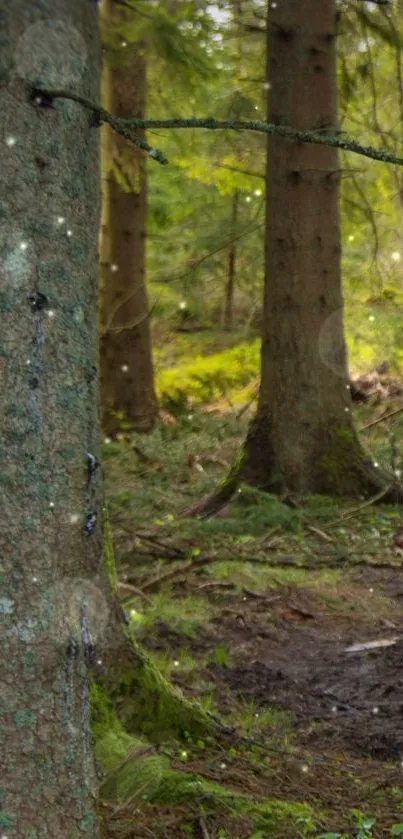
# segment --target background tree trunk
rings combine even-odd
[[[86,452],[98,457],[97,303],[99,199],[98,133],[87,110],[70,101],[59,101],[51,108],[29,100],[26,82],[51,87],[71,87],[95,101],[99,96],[98,6],[85,0],[56,0],[38,3],[15,0],[1,3],[2,38],[0,45],[0,63],[3,86],[0,96],[3,128],[0,269],[1,472],[0,487],[1,623],[0,832],[11,839],[46,836],[61,839],[99,835],[94,806],[96,789],[91,744],[88,670],[92,653],[91,642],[102,629],[104,596],[95,581],[102,555],[102,534],[94,516],[102,517],[98,470],[88,478]]]
[[[379,476],[360,447],[350,415],[351,400],[348,388],[347,358],[343,332],[343,304],[341,288],[339,210],[339,166],[337,149],[299,144],[271,136],[268,140],[266,183],[266,257],[261,387],[257,413],[248,433],[242,470],[243,477],[250,483],[273,491],[342,494],[370,491],[379,484]],[[290,0],[286,3],[269,4],[267,38],[268,121],[301,129],[334,133],[337,129],[336,64],[335,44],[336,10],[334,0]]]
[[[236,274],[236,255],[237,251],[235,241],[230,246],[228,257],[228,274],[225,292],[224,329],[229,330],[233,329],[233,320],[234,298]],[[231,232],[231,236],[235,238],[236,232],[239,198],[239,194],[237,190],[232,197]]]
[[[117,413],[123,413],[126,421],[131,423],[135,430],[146,432],[152,430],[157,416],[157,405],[154,387],[149,309],[145,277],[147,206],[147,166],[144,154],[128,147],[123,139],[106,129],[108,139],[106,145],[111,160],[106,165],[108,172],[103,191],[103,201],[108,204],[104,214],[104,231],[102,253],[103,277],[102,308],[103,335],[101,342],[101,365],[103,426],[105,433],[114,434],[120,429]],[[146,61],[140,44],[128,44],[120,49],[120,60],[117,64],[111,51],[110,65],[106,74],[106,88],[107,108],[120,117],[144,117],[146,94]],[[104,13],[110,26],[122,19],[122,12],[114,10],[109,2]]]

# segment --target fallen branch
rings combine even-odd
[[[348,519],[353,517],[358,514],[364,509],[371,506],[389,493],[393,486],[391,483],[390,485],[383,488],[380,492],[373,496],[369,499],[358,506],[349,510],[342,514],[339,518],[327,523],[327,527],[333,526],[341,523]]]
[[[206,566],[218,562],[229,562],[248,563],[263,566],[269,568],[294,567],[303,570],[315,571],[324,568],[341,568],[350,565],[351,567],[400,568],[400,563],[362,558],[362,552],[358,552],[358,558],[354,558],[353,553],[341,552],[334,552],[333,554],[316,557],[313,561],[303,556],[283,555],[267,558],[260,558],[249,556],[225,554],[198,556],[184,565],[176,566],[164,573],[154,577],[142,584],[142,592],[155,593],[165,584],[173,582],[176,578],[193,571],[197,572]],[[374,553],[372,555],[376,556],[378,552]]]

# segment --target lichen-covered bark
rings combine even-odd
[[[98,576],[102,560],[101,503],[98,472],[87,452],[98,458],[97,262],[97,241],[99,206],[98,129],[93,127],[91,114],[72,102],[58,101],[53,108],[29,99],[26,83],[70,86],[93,99],[99,98],[99,42],[96,4],[87,0],[15,0],[1,3],[0,96],[2,139],[0,219],[0,550],[1,562],[0,595],[1,678],[0,701],[0,833],[10,839],[63,839],[99,835],[94,805],[96,790],[91,744],[88,670],[92,653],[91,644],[103,631],[105,597]]]
[[[147,163],[143,152],[137,151],[105,127],[106,136],[104,169],[106,173],[103,192],[105,206],[102,242],[102,263],[103,269],[101,362],[103,426],[105,432],[112,435],[120,429],[119,414],[136,430],[146,432],[152,430],[157,416],[157,404],[154,387],[149,308],[145,274],[146,258],[147,182]],[[124,21],[125,11],[107,1],[103,12],[109,38],[107,42],[107,68],[105,72],[105,96],[109,110],[120,117],[144,117],[146,93],[146,63],[143,44],[131,44],[121,47],[120,38],[114,30]]]
[[[339,163],[337,149],[296,143],[273,136],[268,138],[266,216],[266,266],[262,347],[262,374],[257,416],[251,425],[246,443],[242,478],[252,484],[274,491],[289,491],[296,494],[319,493],[344,495],[375,492],[382,480],[361,446],[353,427],[343,326],[343,302],[341,288],[339,202]],[[267,35],[268,121],[301,129],[334,133],[337,129],[335,30],[336,12],[334,0],[291,0],[269,5]]]

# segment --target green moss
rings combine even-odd
[[[15,296],[10,290],[0,291],[0,312],[5,313],[9,313],[13,312],[15,304]]]
[[[97,718],[92,722],[96,740],[96,755],[107,775],[101,787],[101,797],[119,803],[130,803],[130,807],[146,803],[157,806],[181,806],[197,811],[207,807],[211,812],[250,817],[255,828],[270,831],[286,831],[289,837],[306,836],[312,833],[315,827],[313,813],[309,806],[278,801],[260,802],[251,797],[209,781],[195,774],[184,773],[171,769],[168,756],[159,754],[149,754],[149,747],[146,741],[132,737],[124,731],[116,716],[110,702],[97,685],[93,687],[92,697],[97,709]]]
[[[355,437],[355,433],[354,433],[353,429],[347,426],[339,426],[334,429],[334,434],[339,440],[350,444],[354,441]]]
[[[96,818],[94,812],[90,809],[81,820],[79,824],[80,830],[84,832],[92,832],[96,823]]]
[[[73,447],[68,445],[67,445],[59,449],[58,453],[61,458],[66,461],[70,461],[74,459],[75,455],[75,451]]]
[[[13,824],[15,820],[15,816],[14,816],[3,811],[4,812],[0,812],[0,829],[7,829],[12,828]]]
[[[167,370],[161,371],[157,377],[157,391],[163,403],[171,410],[186,410],[190,403],[192,406],[219,400],[230,391],[235,391],[251,383],[258,374],[260,351],[259,340],[252,343],[241,343],[233,348],[210,356],[200,355],[190,362]]]
[[[57,403],[58,407],[64,410],[68,410],[72,412],[76,411],[81,403],[81,397],[79,393],[78,388],[72,387],[67,386],[59,390],[57,397]]]
[[[31,728],[36,722],[36,716],[31,710],[26,709],[15,713],[14,717],[14,721],[17,729],[26,728]]]

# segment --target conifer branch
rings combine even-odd
[[[212,117],[202,118],[147,119],[117,117],[85,97],[67,90],[37,88],[30,91],[32,101],[40,106],[41,95],[49,108],[49,102],[59,98],[74,101],[93,112],[97,124],[105,123],[110,125],[115,132],[148,153],[148,155],[163,165],[167,164],[168,160],[162,151],[152,146],[136,135],[136,131],[150,129],[194,129],[250,131],[279,136],[284,139],[309,144],[315,144],[333,147],[354,153],[381,162],[403,166],[403,158],[386,150],[362,145],[355,140],[345,136],[320,133],[313,131],[295,129],[291,127],[253,120],[245,121],[237,119],[233,120],[219,120]]]

